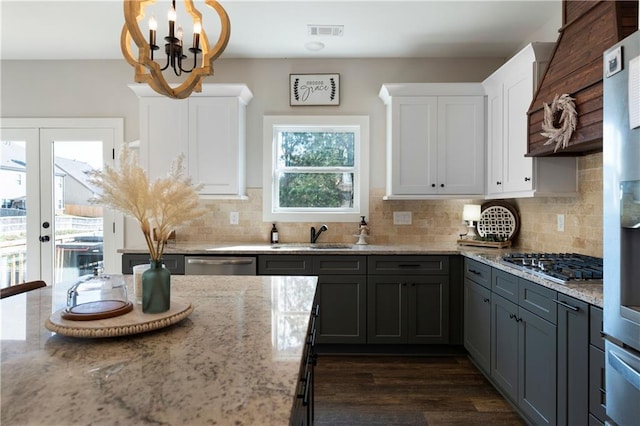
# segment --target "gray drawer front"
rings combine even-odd
[[[603,422],[607,419],[606,414],[605,365],[605,352],[591,345],[589,349],[589,377],[590,381],[589,390],[589,412],[601,422]]]
[[[531,312],[554,324],[557,324],[557,306],[555,301],[557,298],[557,292],[550,289],[524,279],[519,279],[519,305]]]
[[[590,306],[590,344],[593,345],[603,351],[604,351],[604,340],[601,333],[603,329],[603,310],[599,308],[594,306]]]
[[[313,256],[313,268],[314,274],[321,275],[366,275],[367,271],[367,260],[366,256],[336,256],[329,255],[325,256]]]
[[[494,269],[492,273],[492,284],[491,288],[493,292],[516,304],[518,303],[518,277],[503,271]]]
[[[149,254],[123,254],[122,259],[122,274],[133,274],[133,267],[140,264],[149,264],[150,259]],[[164,266],[169,270],[171,274],[178,275],[184,275],[185,271],[184,266],[184,255],[165,254],[162,258]]]
[[[465,259],[464,268],[464,277],[488,289],[491,289],[491,268],[490,266],[474,260],[469,259]]]
[[[258,259],[258,275],[313,275],[313,264],[311,256],[285,255],[261,255]]]
[[[369,256],[368,271],[370,275],[414,275],[422,273],[440,275],[444,275],[449,274],[449,256]]]

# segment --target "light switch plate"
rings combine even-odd
[[[394,225],[411,225],[412,223],[412,212],[408,211],[394,211],[393,214],[393,221]]]
[[[565,224],[565,218],[564,214],[558,214],[557,217],[557,231],[560,232],[564,232]]]

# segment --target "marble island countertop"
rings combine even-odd
[[[277,425],[288,424],[295,397],[303,348],[317,283],[317,277],[172,276],[172,294],[191,301],[195,309],[188,318],[172,326],[152,332],[117,338],[85,339],[57,335],[45,329],[44,322],[60,306],[50,287],[2,299],[1,424],[62,425],[84,424]]]

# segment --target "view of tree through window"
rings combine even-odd
[[[351,131],[284,131],[280,133],[277,165],[276,169],[278,178],[279,208],[323,208],[336,209],[353,207],[354,199],[355,134]]]

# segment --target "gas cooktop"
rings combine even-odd
[[[601,258],[573,253],[512,253],[502,257],[502,262],[535,275],[560,284],[602,284],[603,280],[603,261]]]

